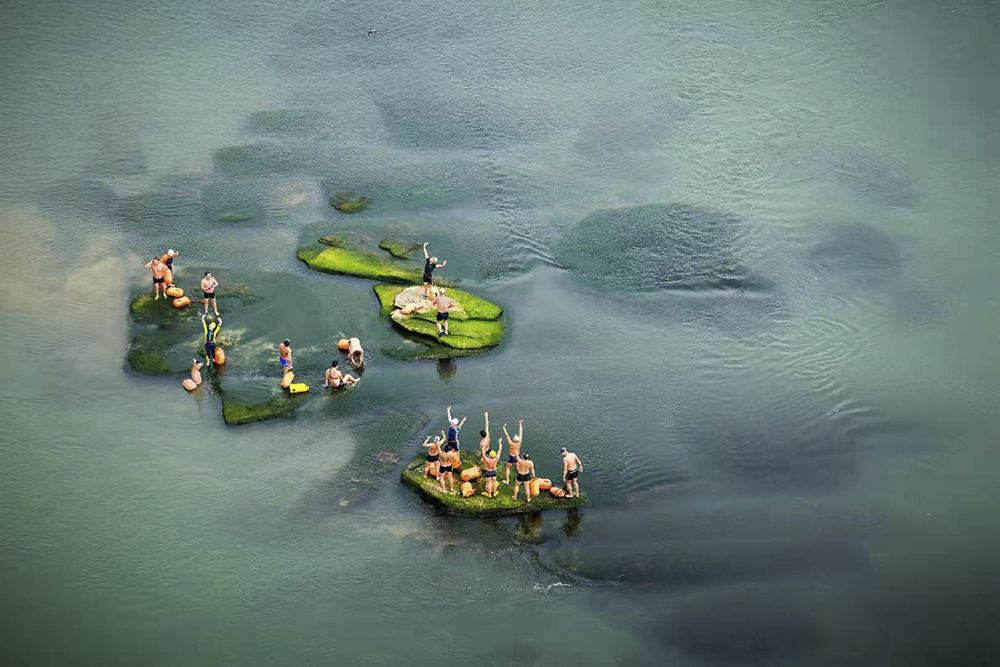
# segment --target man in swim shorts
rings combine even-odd
[[[292,370],[292,361],[290,343],[290,339],[285,339],[279,346],[279,362],[281,366],[283,374]]]
[[[514,491],[512,498],[516,501],[520,484],[524,483],[527,502],[531,503],[531,491],[530,482],[535,476],[534,464],[530,459],[529,453],[522,453],[516,459],[516,468],[517,474]]]
[[[201,287],[203,291],[203,297],[200,301],[205,304],[205,314],[208,310],[209,303],[210,301],[216,316],[219,316],[215,294],[216,288],[219,286],[217,281],[210,272],[206,271],[201,282]]]
[[[432,473],[435,477],[438,476],[438,467],[441,453],[441,443],[445,433],[442,431],[440,436],[434,436],[433,441],[429,435],[421,446],[428,449],[426,456],[426,462],[424,470],[424,478],[428,477],[428,473]]]
[[[205,338],[205,351],[208,361],[208,365],[211,369],[214,363],[215,357],[217,334],[221,328],[222,319],[219,315],[218,321],[209,323],[206,322],[207,313],[203,313],[201,317]]]
[[[580,497],[580,492],[577,479],[583,468],[582,463],[578,456],[574,453],[570,452],[564,447],[560,450],[563,461],[564,467],[563,478],[567,493],[565,498]]]
[[[348,356],[348,360],[356,367],[362,366],[364,362],[364,352],[359,338],[353,337],[349,339]]]
[[[489,421],[489,416],[487,411],[484,414],[485,425],[484,430],[481,431],[481,437],[480,446],[481,455],[485,456],[490,446]]]
[[[498,438],[498,443],[497,450],[492,450],[488,452],[482,452],[481,458],[484,470],[483,475],[486,481],[486,488],[484,495],[491,497],[495,497],[498,493],[497,468],[500,458],[499,450],[502,444],[502,440]],[[489,442],[487,439],[487,447]]]
[[[437,335],[439,339],[444,335],[449,335],[449,310],[456,304],[450,297],[446,296],[446,290],[442,288],[432,302],[437,308],[436,322],[438,333]]]
[[[441,487],[442,492],[449,492],[455,495],[453,471],[461,468],[461,461],[458,451],[445,449],[441,454],[438,470],[438,477]],[[449,489],[447,491],[444,484],[447,479]]]
[[[151,269],[155,297],[154,300],[160,299],[160,289],[163,288],[164,292],[163,294],[164,298],[168,298],[166,293],[165,276],[166,266],[161,262],[159,257],[154,257],[150,262],[146,264],[144,268]]]
[[[434,297],[433,279],[433,271],[437,268],[443,268],[446,264],[446,260],[440,264],[437,264],[438,258],[429,256],[427,250],[428,243],[423,243],[423,251],[425,255],[425,265],[423,275],[423,287],[426,298],[431,299]]]
[[[509,484],[509,478],[511,466],[517,463],[517,458],[519,454],[523,435],[523,420],[519,420],[519,428],[518,435],[513,438],[507,433],[506,424],[503,425],[503,430],[509,445],[509,454],[506,466],[506,475],[505,484]]]
[[[360,380],[354,377],[349,374],[345,375],[338,369],[338,361],[335,360],[331,362],[331,367],[326,370],[324,387],[333,387],[335,388],[354,385]]]
[[[449,426],[447,438],[447,442],[445,445],[445,451],[459,451],[460,447],[459,438],[460,431],[466,421],[467,417],[463,417],[461,422],[452,416],[451,411],[452,406],[448,406],[447,411]]]

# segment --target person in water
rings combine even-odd
[[[152,279],[155,295],[154,300],[160,299],[160,288],[164,289],[163,297],[167,299],[165,280],[166,265],[161,262],[159,257],[154,257],[150,262],[146,264],[144,268],[152,269]]]
[[[434,436],[432,441],[432,436],[427,436],[422,446],[428,449],[424,471],[424,477],[427,478],[430,473],[437,477],[438,475],[438,463],[442,453],[441,446],[444,436],[443,430],[440,436]]]
[[[455,494],[453,470],[461,468],[461,461],[458,451],[446,449],[442,451],[438,468],[438,477],[442,492]],[[448,491],[445,486],[446,479],[448,483]]]
[[[292,360],[290,343],[290,339],[285,339],[279,346],[279,362],[281,366],[283,374],[292,370]]]
[[[438,265],[438,257],[430,257],[427,251],[428,242],[423,244],[423,250],[425,257],[425,264],[423,274],[423,287],[426,298],[430,299],[434,298],[433,278],[433,271],[437,268],[443,268],[448,262],[444,261]]]
[[[563,446],[560,451],[563,459],[563,478],[567,493],[565,497],[567,498],[580,497],[580,492],[578,482],[578,477],[583,468],[580,458],[574,453],[570,452]]]
[[[520,484],[524,483],[526,494],[526,499],[529,504],[531,501],[531,489],[530,482],[535,476],[534,464],[530,459],[529,453],[522,453],[516,459],[516,469],[517,473],[514,491],[512,498],[516,501]]]
[[[509,484],[509,478],[511,466],[516,464],[519,455],[523,434],[523,420],[519,420],[519,428],[518,435],[513,438],[509,435],[506,428],[506,424],[503,425],[503,431],[509,445],[509,454],[506,466],[506,475],[505,484]]]
[[[214,321],[209,324],[206,320],[207,313],[203,313],[201,317],[205,338],[205,351],[208,361],[208,366],[212,367],[215,357],[217,334],[221,328],[222,320],[221,316],[218,316],[218,322]]]
[[[481,458],[484,471],[483,473],[486,483],[486,489],[484,495],[495,498],[498,493],[497,467],[500,459],[499,451],[502,445],[502,439],[498,439],[498,443],[497,450],[492,450],[488,452],[483,452]]]
[[[345,375],[338,369],[338,361],[334,360],[331,364],[331,367],[326,370],[325,377],[324,387],[333,387],[335,388],[347,386],[351,386],[358,382],[360,378],[355,378],[349,374]]]
[[[364,352],[359,338],[354,337],[349,339],[348,360],[356,367],[361,367],[364,362]]]
[[[485,456],[488,450],[490,445],[489,422],[488,410],[484,415],[485,424],[484,429],[480,432],[481,436],[480,447],[481,455]]]
[[[196,385],[200,386],[203,381],[200,370],[203,364],[199,361],[197,359],[193,359],[193,363],[191,369],[190,375],[191,379]]]
[[[436,320],[437,330],[437,335],[439,339],[443,336],[449,334],[449,310],[455,306],[455,301],[446,295],[446,291],[443,287],[434,298],[432,302],[437,308]]]
[[[210,272],[206,271],[201,282],[201,287],[203,291],[203,297],[200,301],[205,304],[205,313],[208,313],[209,302],[211,302],[215,315],[219,316],[215,293],[218,286],[218,282]]]
[[[452,406],[448,406],[447,411],[449,426],[445,451],[459,451],[460,447],[459,438],[459,434],[466,421],[467,417],[463,417],[461,422],[452,416],[451,411]]]

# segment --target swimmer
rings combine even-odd
[[[367,31],[367,36],[371,37],[377,35],[377,29],[371,28]]]
[[[424,477],[427,478],[429,473],[433,471],[436,477],[437,475],[438,463],[442,452],[440,446],[444,436],[443,430],[440,436],[434,436],[433,441],[429,435],[421,446],[428,449],[426,456],[426,462],[424,470]]]
[[[423,243],[423,250],[425,257],[425,265],[423,273],[423,287],[426,298],[431,299],[434,297],[433,279],[433,271],[437,268],[443,268],[447,262],[437,263],[438,258],[429,256],[427,250],[428,243]]]
[[[206,323],[207,312],[201,316],[205,338],[205,351],[208,362],[208,366],[211,368],[214,362],[216,346],[217,335],[221,327],[222,319],[219,315],[218,322]]]
[[[281,366],[283,374],[292,370],[292,360],[290,343],[290,339],[285,339],[279,346],[279,362]]]
[[[530,482],[535,476],[534,463],[530,461],[530,457],[528,453],[523,453],[516,458],[516,466],[517,474],[514,491],[512,498],[516,501],[520,484],[524,482],[527,502],[531,503],[531,489]]]
[[[480,447],[481,455],[485,456],[488,450],[490,445],[489,422],[489,417],[488,412],[484,412],[485,427],[481,432],[481,438]]]
[[[449,310],[455,306],[455,302],[450,297],[446,296],[446,290],[442,287],[437,295],[432,302],[437,307],[436,323],[438,332],[437,335],[439,339],[444,335],[449,335]]]
[[[352,386],[360,380],[354,377],[349,374],[345,375],[338,369],[338,361],[333,360],[330,368],[326,370],[325,377],[324,387],[333,387],[335,388],[348,386]]]
[[[483,452],[481,458],[484,470],[483,475],[486,481],[486,489],[484,495],[491,497],[495,497],[498,493],[497,468],[500,458],[499,452],[502,444],[502,439],[498,439],[498,443],[497,450],[492,450],[487,453]],[[487,447],[489,442],[487,439]]]
[[[457,493],[454,489],[454,481],[453,470],[457,468],[461,469],[461,462],[459,452],[446,449],[442,452],[438,470],[439,474],[438,478],[440,483],[442,492],[449,492],[453,494]],[[449,490],[446,491],[445,484],[446,478],[448,482]]]
[[[560,451],[563,459],[564,466],[563,478],[567,492],[566,498],[580,497],[580,492],[577,479],[583,468],[580,458],[574,453],[570,452],[563,446]]]
[[[460,448],[459,438],[459,434],[466,421],[467,417],[463,417],[461,422],[452,416],[451,411],[452,406],[448,406],[447,411],[449,426],[445,451],[449,451],[453,450],[457,452]]]
[[[196,359],[193,359],[193,363],[191,369],[191,379],[196,385],[200,386],[203,382],[200,370],[203,364]]]
[[[208,313],[209,302],[211,302],[215,315],[219,316],[216,299],[215,292],[218,286],[218,282],[208,270],[201,281],[201,287],[203,291],[203,299],[198,300],[205,304],[205,313]]]
[[[359,338],[354,337],[349,339],[348,360],[356,367],[362,366],[364,362],[364,352]]]
[[[154,300],[160,299],[160,289],[162,285],[164,292],[162,297],[167,298],[165,280],[166,265],[161,262],[159,257],[154,257],[150,262],[146,264],[144,268],[151,269],[155,297]]]
[[[505,484],[509,484],[509,478],[511,466],[517,463],[517,458],[519,454],[523,436],[523,420],[519,420],[519,428],[518,435],[513,438],[507,433],[506,424],[503,425],[503,430],[509,444],[509,455],[506,466],[506,477]]]

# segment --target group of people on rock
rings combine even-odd
[[[450,405],[447,409],[448,431],[441,430],[438,436],[427,436],[421,447],[427,449],[424,477],[435,476],[443,493],[456,494],[454,475],[462,470],[459,435],[468,417],[460,419],[453,417]],[[504,485],[510,485],[511,467],[515,467],[515,479],[512,499],[517,500],[521,484],[524,484],[526,501],[530,503],[532,495],[530,482],[536,477],[535,466],[528,452],[523,451],[523,420],[518,420],[518,433],[512,437],[508,432],[506,423],[502,427],[508,446]],[[498,470],[504,439],[498,437],[496,449],[491,449],[489,413],[484,412],[484,428],[480,433],[479,453],[486,485],[485,496],[496,497],[499,493]],[[563,447],[559,450],[563,461],[563,478],[566,488],[566,498],[572,498],[580,495],[578,479],[583,467],[579,456]]]

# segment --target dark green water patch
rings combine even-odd
[[[914,205],[919,197],[916,185],[907,173],[905,164],[897,159],[872,153],[856,153],[842,159],[835,171],[837,178],[854,192],[874,203],[896,207],[908,207]]]
[[[270,136],[315,137],[326,134],[331,120],[328,115],[317,110],[305,109],[276,109],[256,111],[250,114],[244,124],[243,130],[251,134]]]
[[[896,277],[902,264],[902,258],[898,244],[877,228],[866,224],[850,224],[829,228],[809,250],[809,259],[817,271],[847,278],[873,286],[879,286],[886,281]]]
[[[232,176],[249,176],[282,173],[309,169],[315,162],[313,152],[303,147],[274,142],[259,142],[255,143],[219,148],[213,154],[213,163],[216,170],[221,173]]]

